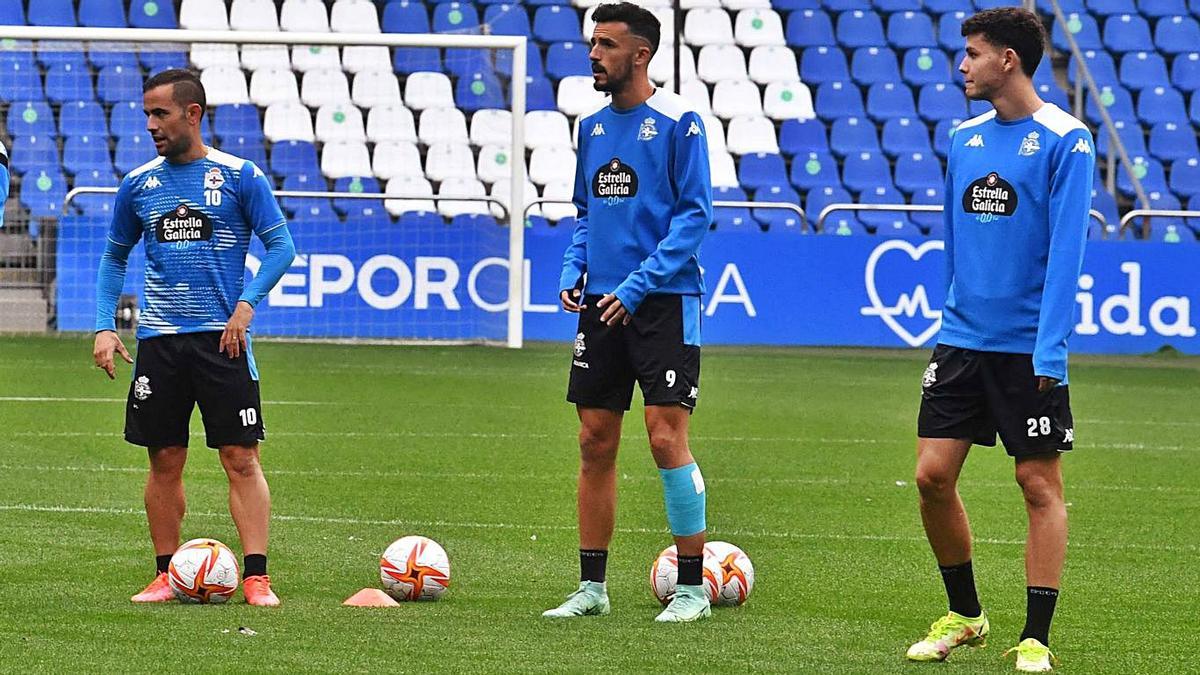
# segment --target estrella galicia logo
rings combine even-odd
[[[180,204],[178,207],[164,215],[157,221],[156,228],[157,241],[161,243],[181,243],[200,241],[207,241],[211,239],[213,230],[211,221],[208,216],[199,210],[190,208],[187,204]]]
[[[1018,206],[1018,197],[1015,188],[995,172],[991,172],[987,176],[978,179],[971,183],[964,192],[962,198],[963,210],[967,213],[979,214],[981,222],[986,222],[1000,216],[1013,216]]]
[[[638,178],[633,168],[615,157],[607,163],[599,168],[593,178],[592,187],[594,197],[609,200],[610,205],[617,203],[622,199],[636,196],[638,188]]]

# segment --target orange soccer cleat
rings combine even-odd
[[[267,574],[247,577],[243,581],[243,591],[247,604],[256,606],[273,607],[280,605],[280,600],[272,590],[270,584],[270,578]]]
[[[169,584],[166,572],[158,574],[155,578],[146,588],[136,595],[131,597],[131,601],[135,603],[155,603],[168,602],[176,599],[174,592]]]

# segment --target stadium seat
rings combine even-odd
[[[1169,185],[1171,191],[1178,195],[1189,199],[1200,194],[1200,161],[1195,154],[1189,157],[1178,159],[1172,163]],[[1195,138],[1193,134],[1191,142],[1195,146]]]
[[[62,174],[54,169],[43,169],[38,171],[36,175],[30,174],[22,183],[19,195],[19,203],[28,210],[32,218],[57,218],[61,216],[63,202],[67,193],[66,181]]]
[[[382,31],[386,33],[428,33],[432,32],[429,15],[422,0],[392,0],[383,6],[381,21]]]
[[[181,51],[160,50],[144,48],[139,53],[139,61],[148,74],[152,75],[170,68],[188,68],[188,54]]]
[[[418,139],[422,144],[429,145],[443,143],[468,144],[469,140],[464,113],[459,109],[452,107],[443,108],[428,108],[420,113],[418,128]]]
[[[408,107],[414,110],[419,111],[435,107],[439,108],[452,107],[454,103],[450,80],[445,74],[438,72],[416,72],[407,77],[404,99]]]
[[[905,217],[900,214],[890,215],[890,221],[885,224],[881,224],[876,228],[875,235],[879,237],[900,238],[920,238],[924,236],[924,232],[920,228]]]
[[[1120,71],[1120,82],[1126,87],[1135,91],[1148,87],[1163,87],[1170,86],[1170,80],[1164,59],[1156,52],[1128,52],[1121,58]]]
[[[685,80],[680,90],[680,94],[692,104],[701,115],[712,115],[711,104],[707,87],[702,82],[697,79]]]
[[[27,11],[28,24],[32,26],[77,26],[74,3],[70,0],[29,0]]]
[[[708,8],[699,8],[688,11],[685,18],[683,36],[686,42],[695,47],[700,47],[712,44],[735,44],[733,30],[729,14],[724,9]]]
[[[1067,22],[1065,26],[1058,22],[1054,22],[1051,31],[1051,42],[1055,49],[1065,53],[1070,53],[1070,48],[1066,39],[1066,33],[1070,32],[1080,50],[1098,50],[1104,48],[1104,44],[1101,40],[1099,28],[1095,20],[1087,13],[1071,13],[1067,15]],[[961,48],[962,38],[960,38],[954,49]]]
[[[652,58],[649,67],[649,76],[655,83],[673,83],[675,66],[673,50],[661,48]],[[680,70],[681,78],[684,82],[697,79],[696,59],[691,48],[686,45],[681,45]]]
[[[823,0],[823,6],[830,12],[842,13],[857,10],[865,11],[873,8],[870,0]]]
[[[380,33],[379,15],[375,5],[371,0],[336,0],[331,8],[329,20],[331,32],[340,33]]]
[[[129,15],[129,26],[135,28],[152,28],[173,29],[178,27],[174,3],[161,0],[130,0]]]
[[[229,26],[234,30],[279,31],[279,20],[274,0],[232,0],[229,11]]]
[[[712,228],[718,231],[735,232],[757,231],[762,229],[747,207],[714,207]]]
[[[1165,192],[1169,190],[1162,164],[1154,159],[1141,156],[1136,156],[1131,158],[1134,174],[1141,182],[1144,192]],[[1117,189],[1127,197],[1132,197],[1135,193],[1132,183],[1123,165],[1117,164]]]
[[[726,80],[718,83],[713,87],[712,111],[718,118],[727,119],[740,116],[763,116],[762,102],[757,86],[747,79],[741,80]]]
[[[287,140],[274,143],[271,148],[269,165],[271,173],[278,177],[284,177],[290,175],[305,175],[314,176],[320,174],[320,166],[316,149],[312,143],[298,140]]]
[[[481,180],[487,184],[492,184],[511,175],[513,156],[509,145],[489,144],[480,148],[474,173]]]
[[[224,3],[216,5],[210,0],[181,0],[178,17],[180,28],[194,30],[228,30],[230,27]]]
[[[292,66],[289,52],[286,45],[244,45],[241,50],[241,67],[246,70],[255,71],[267,69],[276,69],[291,70]]]
[[[921,0],[873,0],[872,4],[877,11],[887,14],[892,14],[897,12],[918,11],[923,10]]]
[[[128,101],[113,105],[110,118],[110,127],[112,135],[116,138],[146,134],[146,119],[141,101]]]
[[[500,109],[484,109],[473,114],[470,121],[469,138],[470,144],[477,147],[490,144],[499,145],[511,145],[512,111]],[[539,140],[536,132],[529,130],[530,114],[544,115],[549,111],[537,111],[525,114],[527,146],[530,141]],[[569,124],[565,131],[565,140],[560,139],[557,144],[571,144]],[[567,125],[566,118],[560,115],[563,124]]]
[[[1196,133],[1186,121],[1182,123],[1172,122],[1165,122],[1152,126],[1149,135],[1149,153],[1162,162],[1174,162],[1191,158],[1200,157],[1200,147],[1197,143]]]
[[[300,101],[299,91],[294,73],[289,69],[266,69],[252,72],[249,88],[249,97],[251,102],[260,107],[266,108],[276,103]]]
[[[380,143],[392,141],[406,141],[415,143],[417,139],[416,127],[412,113],[408,108],[401,105],[373,107],[368,114],[366,126],[366,135],[369,142],[374,143]]]
[[[62,64],[72,64],[81,68],[86,68],[87,62],[86,55],[87,51],[83,43],[79,41],[40,41],[37,46],[35,52],[36,62],[47,70]]]
[[[1126,151],[1129,156],[1144,156],[1150,154],[1147,149],[1140,124],[1136,121],[1114,120],[1114,128]],[[1101,127],[1097,132],[1095,140],[1098,159],[1107,156],[1110,141],[1109,136]]]
[[[896,187],[903,193],[910,195],[924,189],[941,187],[945,183],[945,179],[940,162],[934,154],[918,153],[902,154],[897,158],[894,171]]]
[[[961,25],[968,16],[967,12],[958,10],[940,14],[938,22],[938,43],[941,48],[953,53],[963,49],[965,38],[961,36]],[[958,64],[952,64],[955,68]]]
[[[548,5],[537,8],[534,14],[532,31],[535,38],[545,43],[566,42],[578,41],[581,37],[579,16],[571,6]]]
[[[157,153],[148,135],[144,133],[140,135],[122,137],[118,138],[115,151],[114,163],[118,173],[123,176],[156,157]]]
[[[1105,21],[1103,44],[1113,52],[1120,53],[1143,50],[1153,42],[1149,25],[1144,18],[1136,14],[1123,14],[1110,17]],[[1196,36],[1200,39],[1200,31]]]
[[[486,53],[479,49],[461,48],[447,48],[444,53],[444,58],[447,74],[453,77],[470,76],[477,72],[490,70],[491,67]]]
[[[1196,195],[1188,199],[1187,204],[1187,210],[1200,211],[1200,195]],[[1200,219],[1194,218],[1187,218],[1185,221],[1188,227],[1192,229],[1194,233],[1200,236]],[[1115,212],[1115,200],[1113,208]]]
[[[854,80],[862,85],[867,86],[879,83],[896,83],[900,78],[900,68],[895,54],[890,48],[864,47],[855,50],[851,60],[851,74]]]
[[[275,142],[286,140],[295,140],[311,142],[315,140],[312,117],[308,108],[297,101],[274,103],[266,109],[263,122],[263,134],[266,139]]]
[[[936,123],[932,136],[935,153],[942,159],[946,158],[953,130],[964,121],[962,118],[950,118],[952,119],[941,120]]]
[[[526,110],[557,110],[558,108],[555,98],[555,92],[549,80],[544,77],[537,77],[527,76],[526,81]],[[511,108],[512,87],[509,87],[506,102]]]
[[[728,154],[728,151],[724,127],[721,121],[710,113],[701,115],[705,130],[705,135],[710,155],[715,153]]]
[[[447,218],[452,218],[464,214],[474,214],[489,215],[490,208],[487,202],[478,201],[450,200],[443,199],[438,201],[438,213]],[[481,182],[474,178],[456,178],[445,181],[440,187],[439,194],[444,194],[458,196],[483,197],[487,196],[486,190]]]
[[[55,171],[59,171],[60,163],[57,145],[54,136],[50,135],[41,136],[35,135],[14,137],[9,151],[10,161],[10,169],[14,174],[23,176],[34,169],[51,168]]]
[[[1086,4],[1089,11],[1094,15],[1100,17],[1109,17],[1115,15],[1130,14],[1134,14],[1138,13],[1138,8],[1134,0],[1087,0]]]
[[[364,123],[361,111],[354,104],[344,103],[331,103],[323,106],[316,112],[315,132],[317,140],[324,143],[333,142],[357,142],[362,143],[366,141]]]
[[[734,36],[736,43],[744,47],[755,47],[767,45],[782,46],[786,44],[784,36],[782,21],[778,13],[769,8],[763,8],[743,9],[737,13],[734,28]]]
[[[202,43],[194,43],[189,50],[189,60],[194,68],[202,70],[218,67],[239,68],[241,64],[237,46],[232,44]]]
[[[763,112],[772,120],[809,119],[815,117],[811,92],[807,86],[801,82],[774,82],[767,85],[764,94]]]
[[[856,212],[857,219],[869,230],[879,233],[892,230],[904,230],[906,225],[911,225],[905,211],[869,211],[865,210]],[[900,192],[890,185],[877,185],[864,190],[859,196],[857,201],[866,204],[903,204],[907,202]]]
[[[208,104],[212,106],[227,104],[250,103],[249,95],[244,73],[239,67],[214,67],[203,70],[200,78],[205,91]]]
[[[470,3],[454,2],[444,2],[434,6],[432,16],[432,26],[433,32],[442,33],[469,34],[478,34],[480,31],[478,15],[474,5]]]
[[[874,123],[867,119],[855,117],[847,117],[835,120],[831,126],[829,141],[829,146],[834,155],[840,159],[852,154],[864,152],[880,152],[880,147]]]
[[[526,146],[531,149],[549,145],[566,146],[572,143],[570,127],[568,120],[563,114],[557,111],[532,111],[525,114],[525,130]],[[508,143],[510,136],[511,115],[506,111],[493,111],[503,113],[502,118],[504,122],[504,143]],[[475,118],[472,122],[472,132],[474,133]],[[481,113],[477,113],[475,117],[479,117]]]
[[[497,199],[501,205],[493,204],[491,210],[492,216],[501,220],[511,208],[511,179],[507,174],[493,182],[488,194]],[[527,206],[539,196],[537,188],[526,179],[522,197],[522,202]],[[532,226],[534,221],[543,217],[541,205],[537,205],[527,209],[526,226]],[[575,213],[572,209],[571,214]]]
[[[392,224],[391,219],[383,204],[383,200],[348,200],[352,201],[344,215],[347,223],[352,223],[360,227],[375,228],[388,226]]]
[[[85,193],[76,195],[71,202],[78,212],[89,216],[110,217],[114,201],[114,196],[110,194],[96,194]],[[118,187],[119,181],[114,173],[105,173],[99,170],[92,170],[77,174],[73,180],[73,187],[100,187],[113,188]]]
[[[749,78],[759,84],[798,82],[800,78],[795,54],[790,48],[782,46],[765,45],[752,48],[749,59]]]
[[[818,87],[815,99],[815,112],[817,116],[828,122],[840,117],[865,117],[865,109],[859,89],[849,83],[837,82],[827,82]]]
[[[920,48],[908,50],[905,54],[901,69],[902,79],[911,86],[918,87],[928,84],[941,83],[950,79],[951,66],[944,52],[939,49]]]
[[[1185,0],[1139,0],[1138,5],[1138,11],[1144,16],[1151,18],[1157,18],[1188,15],[1189,11],[1188,5]]]
[[[383,46],[357,45],[348,45],[343,48],[342,59],[343,69],[349,73],[357,75],[365,72],[380,71],[389,71],[392,67],[392,59],[388,48]]]
[[[825,124],[819,120],[813,119],[789,119],[783,121],[780,128],[778,141],[783,154],[789,157],[803,153],[814,152],[827,155],[830,151]]]
[[[106,42],[104,43],[92,43],[88,49],[88,61],[97,69],[118,65],[129,67],[139,67],[136,47],[132,43],[120,42]]]
[[[1131,121],[1136,118],[1131,96],[1127,90],[1119,86],[1110,87],[1102,85],[1100,97],[1109,114],[1114,120],[1118,119]],[[1098,111],[1098,107],[1089,92],[1085,92],[1086,102],[1085,107],[1085,115],[1088,121],[1097,126],[1101,124],[1102,119]]]
[[[97,27],[123,28],[128,27],[123,0],[79,0],[78,7],[78,22],[80,26]]]
[[[537,42],[531,40],[526,43],[526,75],[540,77],[545,77],[545,69],[540,48]],[[494,65],[496,73],[511,80],[513,50],[503,49],[494,51]]]
[[[456,105],[465,112],[473,112],[477,110],[504,107],[505,103],[505,97],[498,79],[489,71],[472,73],[472,75],[459,78],[456,89]]]
[[[29,101],[13,102],[9,108],[7,116],[7,131],[10,136],[54,136],[57,132],[55,125],[53,112],[48,104],[44,101]],[[66,109],[73,104],[63,105],[64,115]],[[78,105],[87,105],[84,101]],[[87,102],[94,106],[95,102]]]
[[[352,87],[352,94],[351,98],[354,104],[367,109],[383,106],[397,106],[403,104],[398,80],[390,69],[362,72],[355,76]]]
[[[879,15],[872,11],[855,10],[841,13],[838,17],[836,31],[837,40],[844,48],[877,47],[887,46],[887,42]]]
[[[487,26],[489,34],[496,35],[523,36],[528,38],[532,38],[532,32],[529,15],[521,4],[498,3],[487,5],[484,9],[483,24]]]
[[[561,222],[565,219],[572,219],[577,215],[577,211],[571,202],[573,198],[573,181],[565,180],[548,182],[543,189],[542,198],[559,200],[566,203],[544,203],[540,205],[541,214],[552,222]],[[714,200],[716,192],[714,188]]]
[[[1171,68],[1171,83],[1182,91],[1193,93],[1200,89],[1200,52],[1193,51],[1185,54],[1179,54],[1173,60]]]
[[[740,158],[738,176],[740,185],[751,190],[757,190],[770,185],[787,184],[787,169],[781,155],[774,153],[753,153],[744,155]]]
[[[1138,97],[1137,112],[1138,117],[1145,125],[1150,126],[1165,122],[1186,123],[1187,113],[1182,95],[1171,86],[1164,87],[1152,87],[1144,89]]]
[[[753,216],[757,221],[762,229],[775,233],[793,233],[800,234],[804,233],[803,224],[799,215],[795,212],[790,210],[777,208],[756,208],[751,211]],[[801,201],[797,192],[786,184],[771,185],[755,191],[755,202],[780,202],[800,205]]]
[[[372,174],[382,179],[387,180],[408,176],[418,176],[423,178],[424,171],[419,150],[414,142],[400,140],[380,142],[375,145],[372,161]]]
[[[800,48],[817,47],[823,46],[832,48],[838,46],[832,22],[828,14],[820,9],[805,9],[792,12],[788,17],[786,29],[786,41],[789,46]]]
[[[1200,26],[1195,19],[1188,16],[1175,16],[1161,18],[1157,23],[1155,33],[1154,44],[1162,51],[1168,54],[1181,54],[1195,51],[1200,41]]]
[[[86,171],[97,170],[109,173],[113,172],[112,160],[109,154],[107,137],[82,135],[69,137],[65,141],[63,147],[63,167],[68,175],[73,175]]]
[[[425,158],[425,176],[436,183],[455,178],[476,178],[475,158],[468,145],[460,143],[436,143],[429,146]]]
[[[891,187],[893,183],[887,160],[881,153],[864,152],[848,155],[843,161],[842,181],[845,187],[853,193],[859,193],[877,187]]]
[[[896,49],[932,48],[937,46],[937,39],[934,33],[934,27],[929,15],[919,11],[907,11],[900,13],[894,13],[889,17],[886,37],[889,44]]]
[[[1098,86],[1111,86],[1116,84],[1120,81],[1113,58],[1105,50],[1088,50],[1083,52],[1084,62]],[[1067,79],[1070,84],[1074,84],[1079,67],[1073,55],[1068,58]]]
[[[47,71],[45,79],[45,98],[53,104],[61,104],[67,101],[90,100],[95,99],[90,72],[85,64],[61,63],[52,67]]]
[[[832,155],[815,152],[797,154],[792,161],[788,180],[801,192],[806,192],[817,187],[831,186],[840,188],[842,184],[839,175],[838,164]]]
[[[930,84],[921,88],[918,98],[917,110],[923,119],[935,123],[941,120],[955,118],[964,118],[967,112],[966,105],[966,99],[961,89],[953,85],[941,84]]]
[[[710,45],[701,48],[697,63],[697,74],[704,81],[710,83],[716,83],[722,80],[744,80],[748,78],[748,74],[745,58],[740,47],[732,45]]]
[[[855,201],[848,192],[839,186],[827,185],[809,191],[806,197],[804,207],[805,213],[810,225],[815,227],[821,213],[828,205],[836,203],[851,203]],[[832,213],[848,216],[853,219],[852,213],[848,211],[837,211]]]
[[[329,32],[330,28],[325,3],[321,0],[283,0],[280,12],[280,26],[282,30],[296,32]]]
[[[737,186],[738,184],[735,165],[732,156],[727,153],[719,153],[715,154],[710,154],[710,178],[714,188],[719,187]]]
[[[254,162],[256,166],[263,167],[267,166],[267,156],[261,133],[257,137],[240,135],[234,136],[228,136],[221,140],[217,145],[221,150],[238,157]]]
[[[59,122],[59,132],[62,136],[93,135],[107,138],[109,134],[106,115],[98,103],[91,101],[77,101],[64,104],[60,109]],[[12,113],[19,108],[14,104],[9,113],[10,135],[15,135],[11,127],[12,122],[16,119],[24,120],[24,114],[17,115]],[[47,108],[39,114],[39,118],[44,114],[48,123],[53,125],[53,120]]]
[[[943,238],[944,234],[943,212],[926,212],[918,211],[908,213],[908,218],[928,236],[935,238]],[[930,187],[914,192],[911,196],[910,204],[933,205],[944,206],[944,189],[942,185],[935,187]]]
[[[902,83],[886,82],[871,85],[868,91],[866,110],[869,117],[879,122],[892,118],[905,117],[909,118],[916,117],[916,108],[911,91],[908,86]]]
[[[304,74],[301,83],[300,94],[301,101],[306,105],[313,108],[332,103],[350,102],[351,98],[348,81],[344,72],[336,69],[310,70]]]
[[[742,187],[738,186],[730,187],[714,187],[712,192],[713,196],[713,201],[747,201],[748,195]]]
[[[13,25],[20,26],[27,25],[23,0],[0,0],[0,25]]]
[[[554,79],[559,80],[568,76],[586,76],[590,78],[592,73],[587,46],[578,42],[561,42],[549,45],[546,55],[545,73]]]
[[[397,73],[405,75],[423,71],[432,72],[441,72],[442,66],[441,53],[439,49],[431,47],[400,47],[395,49],[393,56],[393,68]]]
[[[568,146],[545,146],[533,150],[530,156],[528,176],[531,181],[537,185],[542,186],[555,181],[574,176],[576,164],[576,158],[574,150]]]
[[[364,142],[344,141],[326,143],[322,149],[321,156],[321,170],[324,175],[331,178],[338,178],[352,176],[370,175],[371,169],[370,153]]]
[[[807,83],[822,84],[826,82],[845,81],[850,80],[849,66],[844,52],[841,48],[823,46],[805,48],[801,57],[800,80]]]
[[[279,199],[280,206],[289,214],[295,217],[315,216],[319,215],[328,217],[333,209],[332,204],[328,198],[318,197],[284,196]],[[326,182],[320,175],[304,174],[294,174],[284,177],[282,184],[282,190],[289,191],[317,192],[327,190]]]

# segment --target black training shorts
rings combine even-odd
[[[133,375],[127,400],[125,438],[129,443],[149,447],[187,446],[189,441],[189,421],[194,407],[199,403],[206,434],[206,444],[213,448],[230,445],[249,447],[264,439],[259,387],[252,357],[245,349],[235,360],[218,350],[221,332],[201,332],[157,337],[139,341]]]
[[[596,305],[602,296],[590,295],[583,297],[586,308],[581,311],[573,351],[567,400],[580,406],[622,411],[630,409],[635,380],[640,384],[645,405],[682,405],[692,410],[698,402],[700,366],[700,298],[696,296],[662,294],[647,296],[634,314],[630,324],[607,326],[600,321],[603,310]]]
[[[1071,450],[1074,436],[1068,386],[1060,385],[1047,392],[1039,392],[1030,354],[986,352],[938,344],[925,371],[922,384],[923,390],[918,422],[918,437],[968,439],[979,445],[995,446],[997,432],[1010,456],[1019,457]]]

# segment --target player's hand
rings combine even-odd
[[[629,324],[632,318],[621,302],[615,295],[610,293],[605,295],[598,301],[597,306],[604,310],[601,316],[600,321],[608,325],[613,326],[620,322],[624,325]]]
[[[133,364],[134,362],[116,331],[102,331],[95,334],[93,356],[96,367],[104,370],[110,379],[115,379],[114,352],[120,354],[126,363]]]
[[[254,308],[247,302],[239,300],[233,314],[228,321],[221,336],[219,346],[219,352],[224,352],[232,359],[238,358],[242,352],[246,350],[247,342],[247,331],[254,314]]]
[[[582,304],[582,294],[579,289],[563,290],[560,294],[561,304],[564,310],[568,312],[577,313],[586,308],[586,305]]]
[[[1056,387],[1060,382],[1060,380],[1054,378],[1042,376],[1037,376],[1037,388],[1039,393],[1045,393],[1050,391]]]

